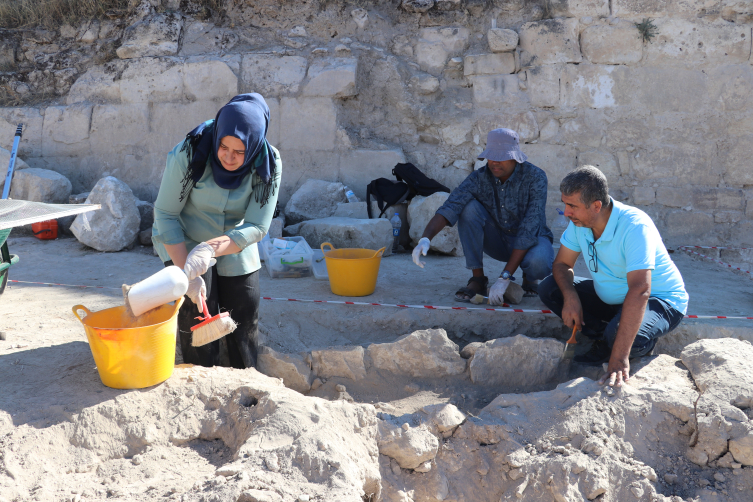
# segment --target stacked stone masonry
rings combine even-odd
[[[489,129],[508,126],[519,131],[530,161],[547,171],[550,189],[547,211],[551,222],[560,206],[558,186],[562,176],[579,164],[596,164],[608,177],[613,197],[644,210],[654,219],[668,245],[753,245],[753,70],[751,54],[753,15],[747,2],[693,0],[678,2],[623,0],[579,0],[492,2],[367,2],[357,9],[342,1],[300,5],[274,0],[226,6],[225,17],[209,19],[178,10],[177,2],[153,0],[132,15],[52,29],[3,30],[0,34],[0,96],[8,106],[0,109],[0,146],[9,148],[17,122],[26,124],[20,154],[30,167],[57,171],[70,179],[74,193],[91,190],[99,179],[111,175],[127,183],[141,200],[155,200],[167,153],[197,124],[212,117],[235,93],[256,91],[264,95],[271,110],[268,140],[280,149],[284,170],[280,199],[283,205],[308,178],[344,183],[361,198],[370,179],[389,177],[396,162],[410,161],[447,186],[456,187],[478,163]],[[635,24],[650,16],[657,34],[645,42]]]

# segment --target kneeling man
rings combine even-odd
[[[603,173],[593,166],[583,166],[566,175],[560,186],[566,216],[572,221],[561,237],[561,246],[553,265],[553,273],[539,284],[539,297],[569,328],[576,326],[594,342],[589,352],[575,357],[574,361],[582,364],[599,365],[608,361],[608,372],[599,382],[619,386],[629,378],[629,359],[650,354],[659,337],[673,330],[681,321],[687,310],[688,298],[680,272],[672,261],[651,218],[639,209],[621,203],[609,197],[607,180]],[[592,279],[573,276],[573,267],[581,251],[590,270]]]
[[[413,261],[423,268],[420,254],[426,255],[430,247],[430,240],[446,226],[458,223],[458,230],[466,261],[466,267],[472,271],[472,276],[465,287],[458,289],[455,297],[456,301],[467,302],[477,294],[486,295],[488,280],[483,271],[483,253],[507,264],[489,292],[489,304],[502,304],[504,295],[519,266],[522,270],[522,288],[527,291],[526,296],[536,296],[537,281],[549,275],[554,255],[552,246],[553,234],[546,225],[545,212],[547,193],[547,177],[543,170],[530,163],[520,149],[518,133],[509,129],[495,129],[488,133],[486,149],[477,158],[487,160],[487,164],[471,174],[454,190],[426,226],[422,237],[413,251]]]

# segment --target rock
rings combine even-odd
[[[257,358],[257,369],[263,374],[277,378],[281,378],[285,386],[298,392],[305,393],[311,389],[312,373],[311,366],[300,354],[283,354],[275,351],[269,347],[261,346]]]
[[[410,428],[406,430],[387,420],[380,420],[378,426],[377,444],[379,449],[379,453],[396,460],[399,466],[404,469],[414,469],[436,457],[439,444],[438,438],[424,428]]]
[[[148,228],[139,232],[138,239],[141,245],[146,246],[153,246],[152,237],[152,228]]]
[[[555,107],[559,105],[560,99],[560,79],[564,71],[564,65],[546,65],[542,66],[535,66],[526,70],[526,81],[531,105],[539,107]]]
[[[81,192],[83,193],[72,195],[70,196],[68,202],[70,204],[81,204],[85,203],[91,192]]]
[[[511,281],[508,286],[507,290],[505,291],[504,298],[508,303],[516,305],[522,301],[525,292],[521,286],[515,282]]]
[[[449,437],[453,433],[455,429],[465,421],[466,417],[457,407],[451,404],[438,404],[423,407],[423,411],[429,416],[428,420],[436,429],[436,431],[444,437]]]
[[[471,342],[463,348],[460,352],[461,357],[465,359],[470,359],[474,355],[476,350],[480,347],[484,346],[485,342]]]
[[[415,13],[422,13],[427,11],[431,9],[435,4],[435,0],[402,0],[401,4],[401,8],[408,12]]]
[[[668,473],[664,475],[664,481],[668,484],[673,485],[677,483],[678,477],[677,475]]]
[[[132,191],[126,184],[116,178],[109,176],[99,180],[91,192],[87,202],[93,204],[101,204],[101,209],[91,212],[78,215],[71,226],[71,231],[80,242],[97,250],[114,252],[119,251],[133,243],[139,231],[140,217]],[[86,230],[83,220],[85,216],[88,221],[91,230]]]
[[[427,197],[417,196],[413,198],[408,208],[408,213],[409,233],[414,246],[418,243],[426,226],[437,210],[449,197],[449,193],[439,192]],[[463,256],[463,252],[458,233],[457,226],[452,227],[446,227],[435,236],[431,241],[431,250],[444,254],[448,254],[454,256]]]
[[[520,66],[535,66],[558,63],[578,63],[582,61],[578,33],[578,19],[549,19],[545,20],[526,23],[520,28]]]
[[[491,385],[504,385],[509,387],[537,385],[549,382],[555,375],[564,350],[564,343],[550,338],[530,338],[523,335],[492,340],[477,348],[469,364],[471,380],[476,384]]]
[[[392,252],[393,237],[391,223],[386,218],[374,219],[359,219],[351,218],[332,217],[305,221],[296,225],[289,226],[284,229],[286,235],[295,236],[302,236],[312,248],[317,249],[325,242],[329,242],[336,248],[362,248],[376,251],[384,247],[385,249],[383,256],[390,256]]]
[[[202,55],[230,50],[238,43],[239,39],[238,35],[231,29],[219,27],[210,22],[193,21],[184,25],[183,34],[183,38],[180,50],[180,56],[193,55]]]
[[[410,83],[412,88],[422,95],[428,95],[434,93],[440,89],[440,82],[438,78],[432,75],[424,73],[411,78]]]
[[[294,193],[285,206],[286,224],[291,225],[307,220],[326,218],[333,216],[338,203],[347,202],[343,183],[309,179]]]
[[[573,17],[575,18],[593,16],[594,17],[607,17],[610,13],[609,0],[552,0],[548,5],[552,17]]]
[[[494,54],[470,55],[464,57],[464,75],[467,77],[473,75],[487,75],[510,74],[515,72],[515,59],[512,53],[492,53]]]
[[[366,372],[364,361],[364,351],[363,347],[358,346],[354,347],[334,347],[326,349],[312,351],[313,369],[313,373],[317,376],[323,378],[341,377],[353,380],[359,380],[365,378]]]
[[[358,60],[354,58],[336,58],[334,59],[318,59],[309,66],[307,74],[308,81],[302,91],[302,96],[319,96],[339,98],[357,95],[356,77]]]
[[[177,55],[183,22],[181,13],[174,12],[168,12],[149,16],[128,27],[123,34],[123,44],[115,51],[120,59],[127,59],[154,56],[172,56]]]
[[[140,231],[143,231],[147,229],[151,229],[154,222],[154,205],[150,202],[140,200],[136,199],[136,205],[140,215]]]
[[[238,93],[238,79],[228,65],[222,61],[202,61],[193,63],[187,63],[183,65],[183,80],[185,97],[190,101],[209,101],[214,100],[227,102]]]
[[[9,197],[15,199],[39,202],[63,204],[68,203],[72,186],[69,180],[63,175],[51,170],[32,168],[28,168],[14,173]]]
[[[7,170],[7,168],[9,165],[11,152],[5,149],[0,147],[0,191],[4,187]],[[17,156],[14,167],[14,184],[15,182],[15,177],[18,171],[30,168],[27,163]]]
[[[300,84],[306,76],[307,62],[306,58],[299,56],[279,56],[267,54],[245,54],[243,58],[242,69],[242,80],[245,85],[266,97],[276,97],[282,94],[298,92]]]
[[[506,109],[523,107],[527,106],[528,96],[521,86],[524,83],[519,79],[517,75],[481,75],[472,77],[473,87],[473,101],[476,106],[492,109]]]
[[[750,431],[746,436],[729,440],[729,450],[736,462],[746,466],[753,466],[753,431]]]
[[[281,131],[279,143],[280,150],[317,151],[331,151],[335,148],[337,133],[337,112],[334,101],[330,98],[318,97],[283,97],[280,101],[280,115]],[[335,170],[338,160],[328,162],[325,172],[329,175]],[[309,157],[304,157],[306,162],[310,162]],[[309,175],[308,171],[302,171],[307,176]]]
[[[245,491],[238,497],[237,502],[282,502],[282,498],[278,493],[274,492],[263,490],[250,489]]]
[[[267,235],[268,235],[270,239],[279,238],[283,237],[283,230],[285,221],[284,217],[278,217],[272,219]]]
[[[487,39],[489,47],[492,52],[507,52],[515,50],[518,44],[519,38],[518,33],[513,30],[497,28],[491,28],[487,33]]]
[[[616,26],[604,25],[591,26],[582,31],[580,40],[582,53],[592,64],[630,64],[640,62],[643,55],[643,43],[639,32],[632,23],[624,23]]]
[[[448,338],[444,329],[430,329],[417,331],[403,336],[394,342],[368,345],[367,352],[374,367],[381,370],[390,372],[396,375],[407,375],[418,378],[439,378],[445,376],[462,374],[466,367],[466,362],[458,352],[458,346]]]
[[[459,55],[468,47],[470,35],[470,29],[463,27],[452,27],[432,28],[424,28],[420,30],[418,43],[416,41],[415,48],[416,62],[420,65],[421,69],[434,75],[439,75],[444,68],[448,58],[453,55]]]
[[[343,218],[369,219],[367,208],[367,203],[363,201],[352,203],[338,203],[333,216]],[[380,211],[376,202],[372,201],[371,205],[372,215],[374,219],[379,216]]]

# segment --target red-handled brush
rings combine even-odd
[[[205,345],[219,339],[235,330],[237,325],[228,312],[222,312],[215,316],[210,317],[205,299],[201,296],[203,315],[195,318],[201,320],[200,323],[190,328],[193,333],[192,342],[192,346],[197,347]]]

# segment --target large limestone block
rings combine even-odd
[[[78,240],[84,244],[100,251],[114,252],[119,251],[133,243],[139,231],[140,223],[140,216],[133,193],[126,184],[114,177],[109,176],[99,180],[88,197],[86,203],[93,204],[101,204],[101,209],[77,216],[71,227],[71,231]],[[90,229],[86,228],[83,221],[84,217],[88,220]]]
[[[725,170],[725,174],[724,178],[727,183],[733,185],[753,185],[753,169],[751,169],[751,160],[753,157],[753,135],[747,135],[735,138],[731,138],[720,144],[720,160]]]
[[[338,98],[357,95],[356,77],[358,60],[354,58],[336,58],[334,59],[323,59],[315,60],[309,67],[307,73],[308,81],[303,88],[302,95],[307,96],[333,97]]]
[[[340,152],[336,151],[280,149],[280,155],[283,160],[285,173],[281,184],[279,198],[280,204],[285,204],[293,194],[297,190],[309,179],[317,179],[335,182],[339,181],[339,174]]]
[[[526,70],[526,78],[527,92],[530,99],[530,105],[537,107],[555,107],[559,106],[560,100],[560,84],[561,78],[565,70],[565,65],[547,65],[545,66],[536,66]]]
[[[177,55],[183,22],[183,16],[177,12],[166,12],[148,16],[127,28],[124,33],[122,45],[115,51],[120,59],[127,59],[151,56],[172,56]]]
[[[729,441],[729,450],[736,462],[746,466],[753,466],[753,432],[739,438],[736,438]]]
[[[184,24],[183,38],[180,50],[180,56],[201,55],[227,51],[233,48],[239,40],[239,37],[230,29],[215,26],[215,23],[207,23],[199,21]]]
[[[510,74],[515,72],[515,59],[513,53],[491,53],[493,54],[471,55],[465,56],[464,61],[464,76],[477,75],[489,75]]]
[[[610,186],[613,186],[621,175],[620,169],[614,156],[610,153],[600,150],[578,151],[576,164],[577,166],[590,165],[595,167],[602,171],[607,178]]]
[[[430,220],[449,197],[449,193],[438,192],[428,197],[417,196],[413,198],[408,208],[408,212],[409,232],[414,246],[418,243],[426,226]],[[431,250],[444,254],[448,254],[454,256],[463,256],[463,251],[456,225],[450,228],[449,226],[441,230],[431,241]]]
[[[126,64],[119,61],[114,61],[104,65],[91,67],[74,82],[70,89],[66,98],[66,104],[72,104],[84,102],[99,103],[120,103],[121,99],[121,91],[120,87],[119,76]]]
[[[635,67],[628,70],[623,67],[612,67],[611,77],[616,83],[614,95],[616,103],[620,105],[630,105],[651,111],[653,115],[664,113],[673,113],[682,112],[695,114],[710,102],[709,82],[711,79],[708,74],[701,70],[695,70],[675,67],[660,66],[656,67]]]
[[[446,65],[450,53],[441,42],[432,42],[424,40],[420,40],[415,44],[414,52],[416,56],[416,60],[422,70],[434,75],[439,75]]]
[[[579,63],[582,59],[579,42],[578,19],[549,19],[540,21],[525,23],[520,29],[520,46],[521,50],[520,57],[521,66],[534,66],[557,63]]]
[[[450,146],[458,146],[466,142],[470,135],[472,128],[472,124],[469,119],[464,120],[453,121],[440,129],[440,133],[444,142]]]
[[[548,7],[553,17],[571,17],[578,18],[587,16],[596,17],[606,17],[610,15],[609,0],[552,0],[548,3]]]
[[[616,66],[581,64],[579,65],[568,65],[560,83],[560,102],[563,107],[580,108],[607,108],[614,107],[618,104],[616,98],[614,73]]]
[[[547,175],[549,187],[553,190],[558,190],[561,182],[565,175],[576,168],[576,151],[573,147],[560,145],[534,144],[529,144],[524,146],[523,150],[528,156],[528,161],[545,171]]]
[[[326,218],[332,216],[337,208],[338,203],[348,202],[344,192],[345,186],[341,183],[312,179],[308,179],[291,197],[285,207],[286,222],[291,225],[307,220]]]
[[[393,179],[392,170],[398,163],[405,163],[406,161],[403,151],[399,149],[378,150],[372,149],[353,149],[342,153],[340,157],[338,178],[356,194],[363,201],[366,197],[366,187],[372,180],[382,177]]]
[[[38,202],[63,204],[67,203],[71,194],[72,186],[69,180],[64,176],[52,170],[33,168],[29,168],[14,173],[13,181],[11,187],[10,198]]]
[[[583,54],[589,62],[596,64],[631,64],[639,62],[643,55],[643,41],[638,31],[632,23],[620,23],[615,26],[609,25],[596,25],[588,27],[582,32],[580,41]]]
[[[302,393],[308,392],[311,388],[312,372],[309,362],[308,364],[300,354],[285,354],[279,353],[268,347],[262,346],[259,351],[257,359],[257,369],[262,373],[269,376],[282,379],[285,386]]]
[[[440,28],[423,28],[419,33],[419,39],[415,46],[414,51],[417,62],[423,70],[434,75],[438,75],[444,68],[448,58],[451,56],[462,53],[468,46],[469,42],[470,30],[463,27],[444,27]]]
[[[0,108],[0,146],[10,151],[13,145],[15,132],[19,124],[23,124],[23,134],[19,143],[18,155],[25,158],[38,157],[42,149],[42,135],[44,118],[39,108]]]
[[[402,469],[414,469],[436,457],[439,445],[438,438],[424,427],[409,427],[405,429],[389,420],[379,420],[377,442],[380,454],[385,455],[395,460]]]
[[[564,350],[564,344],[557,340],[549,338],[530,338],[523,335],[512,337],[492,340],[477,348],[469,364],[471,378],[474,383],[486,385],[503,385],[511,387],[528,386],[548,383],[555,375]]]
[[[363,347],[357,346],[355,347],[334,347],[326,349],[312,351],[313,372],[316,376],[324,378],[331,378],[335,377],[346,378],[353,380],[359,380],[366,377],[366,371],[364,361],[364,351]]]
[[[394,342],[379,344],[372,344],[368,346],[367,353],[371,359],[373,367],[397,375],[404,375],[419,378],[440,378],[446,376],[463,374],[466,367],[466,361],[460,356],[458,346],[448,338],[444,329],[429,329],[416,331],[401,337]]]
[[[150,134],[149,125],[149,106],[146,102],[121,105],[112,104],[104,105],[95,105],[92,112],[90,136],[91,151],[96,154],[105,154],[126,151],[131,152],[135,147],[143,145],[147,140]]]
[[[668,243],[677,245],[689,242],[706,242],[710,239],[716,238],[714,231],[714,220],[712,216],[704,212],[694,211],[676,210],[668,213],[665,219],[665,224],[660,230],[661,235]]]
[[[459,53],[467,49],[469,44],[470,30],[464,27],[441,27],[439,28],[425,28],[421,29],[419,35],[421,39],[431,42],[440,42],[451,54]]]
[[[5,149],[0,147],[0,169],[0,173],[6,173],[7,168],[9,165],[11,152]],[[14,181],[16,178],[17,171],[30,168],[27,163],[17,156],[14,167]],[[5,174],[0,174],[0,191],[4,187],[6,176]]]
[[[345,218],[369,219],[366,200],[353,203],[338,203],[333,216]],[[372,214],[374,218],[379,216],[380,211],[376,202],[372,200],[371,204]]]
[[[45,108],[42,142],[42,156],[48,157],[61,156],[76,156],[88,153],[90,148],[89,135],[92,112],[92,107],[87,105],[76,105],[72,106],[54,106]]]
[[[129,61],[120,78],[120,95],[123,103],[166,102],[178,102],[183,100],[184,89],[183,66],[175,61],[158,58],[140,58],[136,60]]]
[[[453,431],[465,421],[466,417],[464,413],[459,410],[455,405],[447,403],[441,404],[429,405],[422,408],[422,411],[428,415],[427,422],[432,425],[432,433],[434,430],[445,438],[452,434]]]
[[[646,61],[651,64],[686,65],[690,63],[706,63],[714,65],[747,63],[751,50],[751,25],[740,25],[723,21],[709,22],[699,19],[688,20],[671,17],[655,21],[658,33],[651,43],[646,45]]]
[[[487,33],[487,40],[489,47],[492,52],[507,52],[515,50],[518,44],[519,38],[518,33],[513,30],[498,28],[491,28]]]
[[[715,185],[721,181],[719,172],[707,168],[709,159],[717,158],[717,145],[712,142],[693,143],[689,142],[682,142],[672,145],[664,145],[646,150],[633,152],[631,162],[631,172],[638,179],[646,180],[651,179],[662,179],[672,175],[680,177],[685,183],[704,185]],[[734,183],[727,180],[728,185]]]
[[[306,74],[307,62],[306,58],[299,56],[279,56],[267,54],[246,54],[242,61],[242,83],[249,91],[258,92],[264,96],[269,95],[275,97],[298,92],[299,86]]]
[[[539,129],[535,114],[532,112],[528,111],[520,113],[498,113],[480,118],[476,124],[477,129],[482,133],[484,140],[481,140],[481,147],[485,144],[486,133],[494,129],[501,128],[509,128],[515,130],[519,135],[521,143],[526,143],[538,138],[539,134]]]
[[[149,106],[149,125],[147,141],[150,152],[168,152],[185,139],[186,133],[205,121],[215,117],[220,107],[224,104],[213,101],[197,101],[189,103],[154,103]]]
[[[383,256],[391,255],[393,241],[392,226],[386,218],[374,219],[362,219],[334,217],[320,219],[308,220],[285,228],[285,234],[302,236],[312,248],[319,248],[324,242],[329,242],[336,248],[362,248],[376,251],[384,247],[385,249]]]
[[[270,111],[270,117],[267,134],[267,139],[270,144],[276,146],[279,144],[281,127],[280,120],[280,103],[278,99],[264,97]]]
[[[402,0],[400,5],[406,12],[417,13],[423,13],[431,9],[435,4],[437,0]]]
[[[473,102],[475,106],[502,109],[516,108],[523,109],[528,108],[528,97],[525,91],[521,87],[521,82],[517,75],[484,75],[484,76],[472,76],[473,90]]]
[[[298,98],[281,98],[280,111],[280,117],[281,128],[279,144],[281,149],[309,150],[334,150],[335,142],[337,127],[336,113],[335,106],[331,99],[318,97]]]
[[[238,93],[238,80],[236,76],[227,64],[221,61],[205,61],[194,63],[188,63],[183,66],[184,90],[186,99],[193,101],[206,101],[217,100],[228,101]]]

